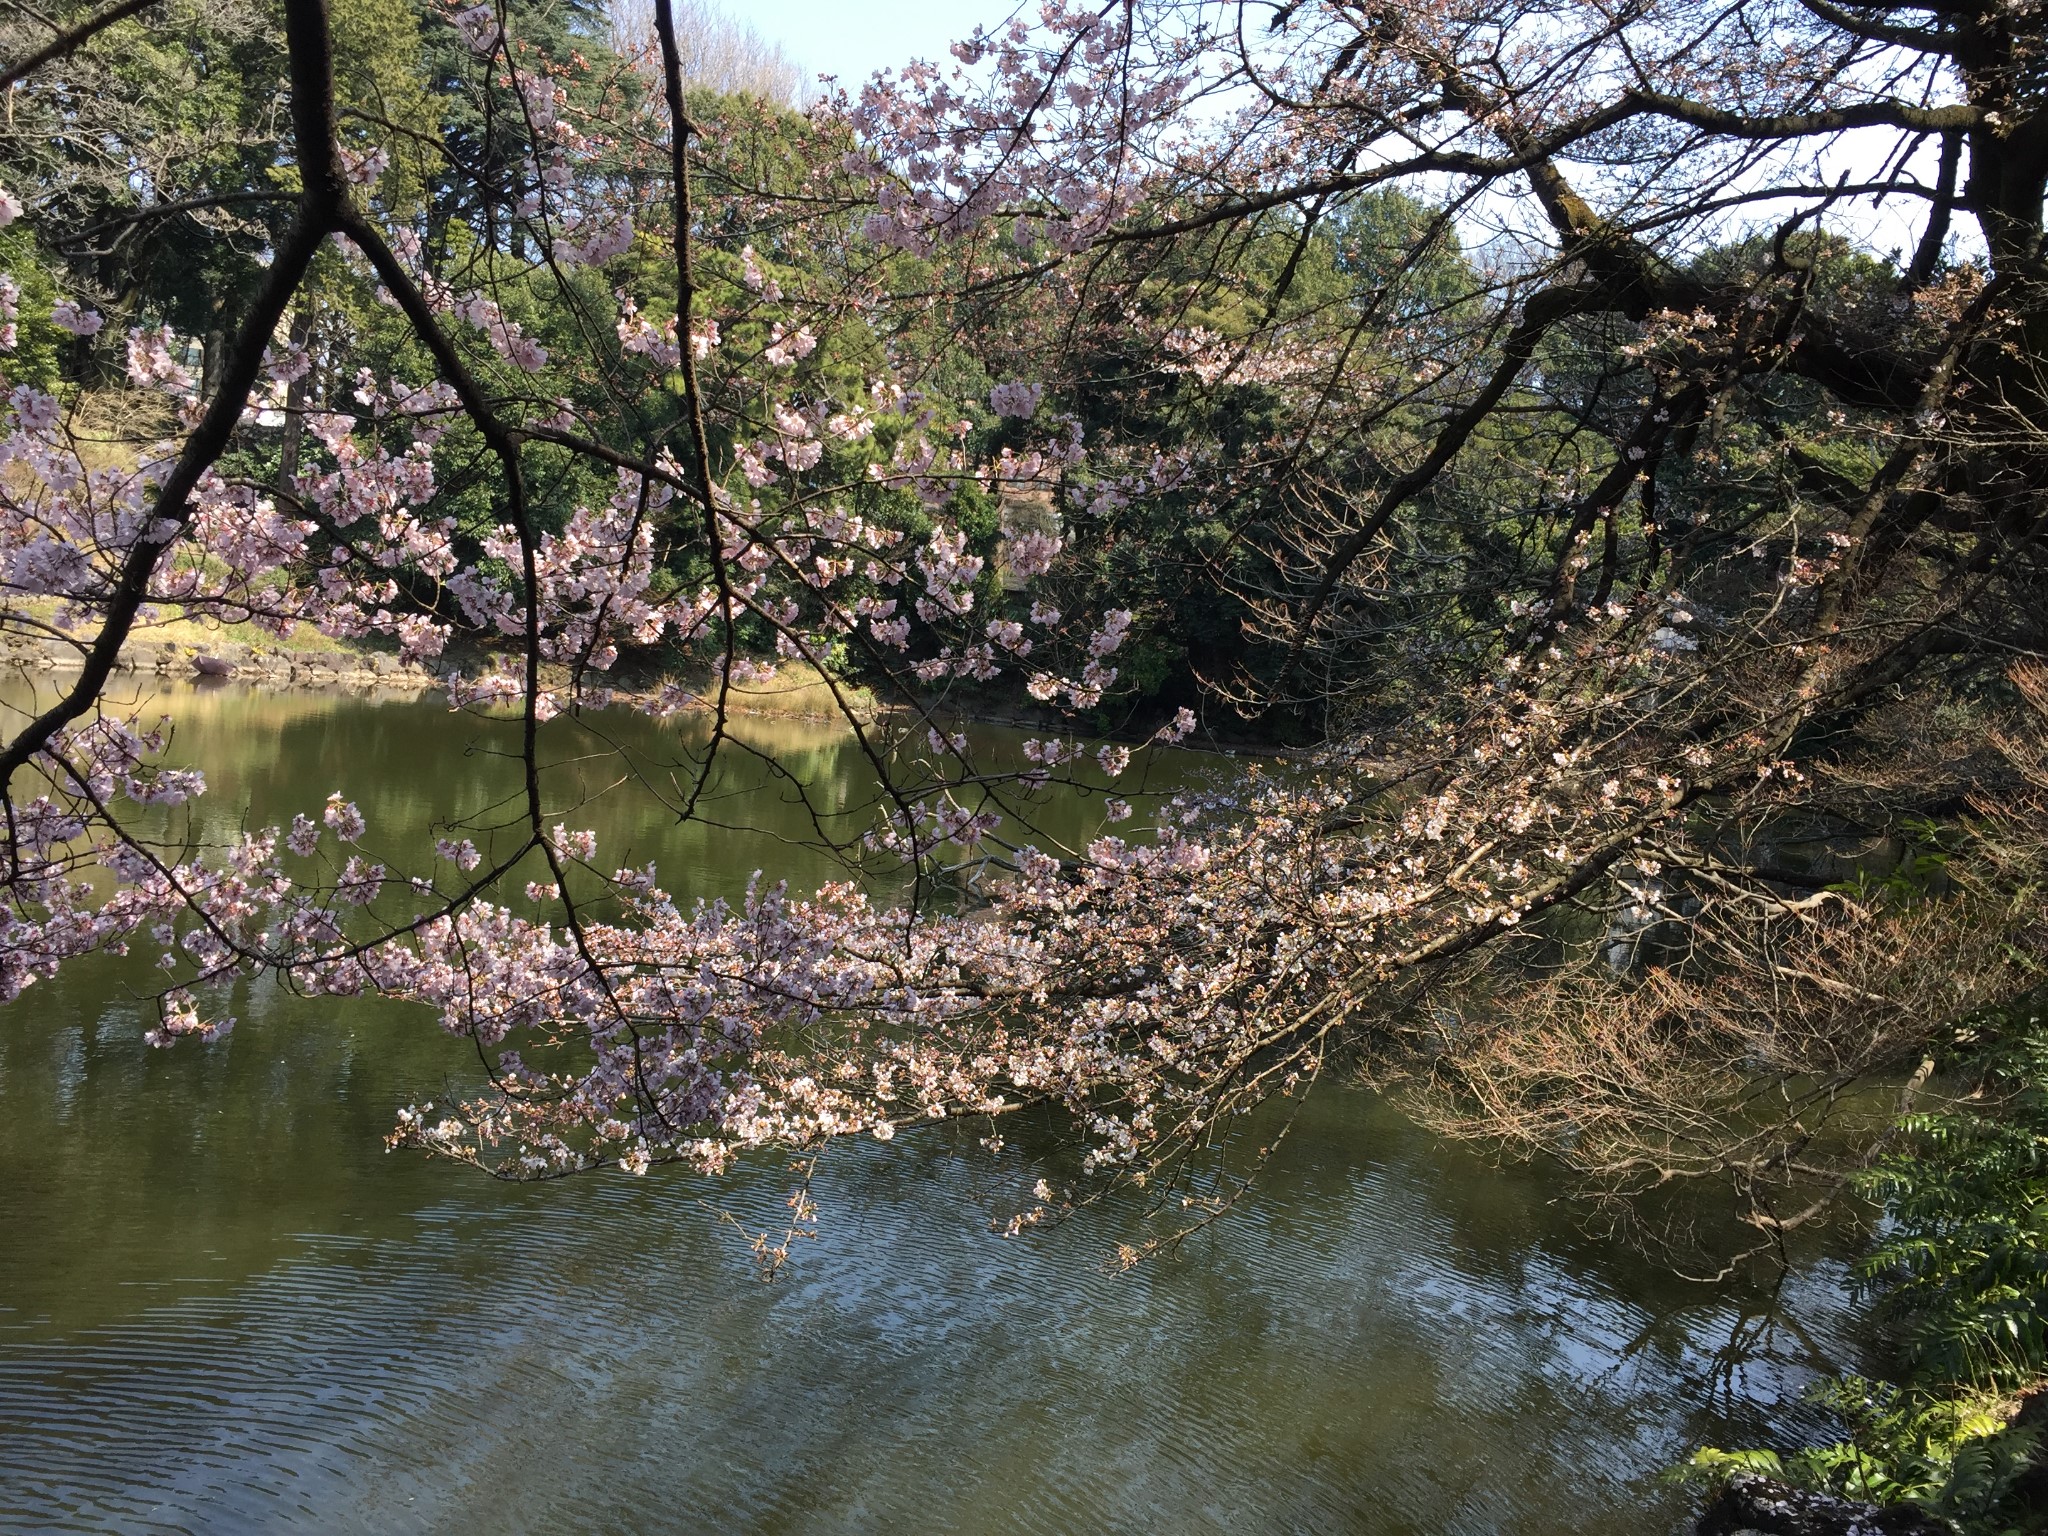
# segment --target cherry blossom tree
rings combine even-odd
[[[715,115],[688,91],[673,7],[657,0],[646,55],[600,63],[535,47],[513,6],[447,12],[495,156],[456,165],[475,226],[435,226],[387,176],[418,142],[337,91],[333,19],[318,0],[283,7],[293,198],[228,343],[210,367],[164,324],[125,327],[125,376],[168,429],[130,464],[96,462],[58,396],[24,382],[9,396],[0,507],[7,626],[70,636],[82,666],[6,731],[5,996],[100,950],[152,945],[167,972],[155,1044],[217,1033],[216,984],[253,968],[319,991],[412,999],[479,1048],[491,1087],[469,1103],[408,1108],[392,1140],[519,1177],[674,1162],[716,1171],[739,1153],[1050,1103],[1065,1109],[1095,1181],[1018,1198],[1018,1229],[1121,1177],[1148,1182],[1185,1231],[1241,1188],[1243,1116],[1345,1062],[1431,1084],[1440,1123],[1555,1150],[1612,1179],[1734,1176],[1772,1233],[1784,1184],[1832,1185],[1845,1165],[1811,1149],[1854,1085],[1920,1053],[1944,1021],[2014,993],[2041,959],[2030,717],[2005,669],[2043,646],[2042,135],[2036,5],[1529,6],[1059,5],[819,107],[802,127]],[[375,637],[443,667],[450,705],[507,723],[525,778],[516,818],[389,851],[343,793],[227,847],[174,852],[139,836],[121,803],[177,804],[205,786],[106,690],[123,646],[158,611]],[[549,722],[615,707],[704,711],[710,728],[671,809],[700,816],[740,687],[783,664],[819,675],[884,787],[871,827],[825,837],[859,870],[901,869],[901,902],[850,881],[804,897],[762,880],[739,908],[674,899],[653,870],[615,869],[542,786]],[[1312,698],[1331,729],[1314,758],[1166,805],[1081,849],[1046,845],[1031,805],[1066,777],[1127,772],[1129,748],[1084,739],[1132,640],[1162,620],[1087,575],[1133,510],[1162,505],[1255,557],[1217,570],[1255,644],[1207,698],[1251,712]],[[1910,816],[1975,811],[1982,889],[1904,920],[1833,890],[1787,846],[1894,837]],[[1010,684],[1060,722],[1011,769],[981,763],[936,705],[964,684]],[[1173,409],[1130,431],[1089,431],[1112,343]],[[1926,211],[1910,259],[1876,262],[1829,224],[1910,201]],[[624,653],[693,656],[706,682],[628,698],[608,682]],[[961,519],[976,496],[1050,496],[1062,515],[989,541]],[[293,322],[319,281],[373,296],[352,337],[323,340]],[[82,19],[7,71],[31,81],[133,16],[122,6]],[[80,290],[53,303],[46,323],[103,347],[112,298]],[[972,911],[929,899],[934,877],[963,860],[1001,872]],[[953,344],[995,365],[971,415],[937,383]],[[311,440],[288,469],[252,452],[269,407]],[[1901,936],[1952,934],[1937,983],[1896,963]],[[1306,304],[1296,290],[1328,240],[1353,289]],[[848,657],[892,699],[877,721],[846,690]],[[452,513],[457,458],[488,507]],[[13,188],[0,217],[42,220],[32,187]],[[1230,410],[1261,425],[1226,438],[1203,424]]]
[[[981,464],[927,391],[845,367],[834,338],[861,340],[871,284],[796,287],[748,243],[709,270],[698,221],[746,219],[762,193],[728,190],[709,216],[695,186],[736,176],[686,98],[672,13],[658,5],[654,51],[603,78],[525,47],[509,18],[481,5],[442,18],[468,52],[487,111],[516,110],[528,156],[470,188],[500,240],[438,264],[410,205],[380,187],[394,161],[375,117],[339,111],[328,12],[310,3],[287,11],[291,160],[301,188],[224,357],[202,375],[187,340],[162,323],[131,326],[123,342],[127,386],[172,432],[128,462],[104,463],[58,396],[24,382],[8,398],[7,625],[73,645],[81,666],[15,719],[4,749],[9,812],[7,996],[92,953],[153,944],[168,976],[152,1044],[221,1032],[209,989],[252,969],[322,993],[377,992],[427,1002],[487,1053],[496,1095],[450,1118],[405,1117],[401,1137],[524,1175],[679,1157],[713,1167],[737,1147],[890,1125],[858,1096],[815,1092],[786,1032],[859,1012],[912,1026],[958,1005],[928,978],[968,965],[945,954],[973,924],[924,925],[929,880],[1074,771],[1078,742],[1038,742],[1025,769],[989,773],[931,710],[949,680],[1017,674],[1056,708],[1091,709],[1110,685],[1130,615],[1067,616],[1018,596],[1013,617],[989,611],[990,563],[949,515],[957,496],[1048,483],[1081,450],[1066,422],[1036,424],[1036,445]],[[456,636],[481,641],[478,665],[445,673],[451,705],[510,720],[526,782],[517,824],[442,839],[405,870],[369,854],[373,831],[342,794],[230,846],[180,858],[132,829],[121,803],[172,807],[204,791],[201,774],[165,765],[165,728],[121,713],[107,693],[123,645],[163,613],[395,642],[404,657],[436,663]],[[732,737],[733,691],[794,663],[825,680],[887,791],[873,827],[835,842],[852,866],[879,860],[910,870],[912,906],[871,912],[847,890],[800,902],[765,884],[740,912],[672,904],[649,871],[610,870],[543,795],[541,736],[551,720],[613,705],[607,680],[623,649],[697,655],[705,682],[634,699],[635,708],[707,711],[712,731],[673,810],[694,817]],[[295,388],[318,366],[289,321],[324,262],[376,294],[411,374],[364,366],[319,409]],[[440,515],[450,435],[473,442],[492,479],[487,522]],[[875,723],[852,704],[830,658],[850,649],[904,689],[908,710]],[[606,494],[567,510],[540,504],[532,465],[543,451],[568,457]],[[568,1077],[526,1066],[516,1040],[591,1010]],[[312,442],[268,478],[248,451],[272,408]],[[106,315],[80,294],[54,302],[47,323],[83,339],[107,330]],[[1042,531],[1003,551],[1013,577],[1043,572],[1060,548]],[[73,28],[37,67],[51,69],[129,13],[106,12]],[[535,333],[536,286],[582,346],[553,348]],[[1035,390],[998,384],[988,415],[1032,418]],[[525,883],[521,915],[499,893],[535,859],[543,877]],[[1121,746],[1089,761],[1114,777],[1129,759]],[[1062,861],[1005,842],[1033,870]],[[8,194],[8,220],[40,215]],[[1001,939],[982,964],[1008,972]]]
[[[1108,544],[1159,498],[1209,528],[1213,579],[1235,589],[1259,647],[1209,688],[1250,712],[1315,703],[1352,756],[1330,804],[1286,823],[1326,870],[1311,902],[1273,927],[1316,978],[1264,1014],[1287,1051],[1340,1040],[1397,1075],[1424,1069],[1439,1123],[1545,1149],[1607,1177],[1734,1176],[1767,1232],[1783,1182],[1831,1187],[1842,1166],[1813,1147],[1866,1073],[1911,1067],[1943,1023],[2033,985],[2037,830],[2009,808],[2030,802],[1991,738],[2025,716],[2004,669],[2043,647],[2043,145],[2039,15],[2033,7],[1852,5],[1509,7],[1328,4],[1054,7],[850,97],[881,206],[868,232],[912,250],[967,249],[987,291],[1059,289],[1069,318],[1033,360],[1054,397],[1100,388],[1075,362],[1104,352],[1180,413],[1154,413],[1155,441],[1107,445],[1070,490]],[[1900,851],[1917,819],[1976,813],[1973,868],[2005,897],[1931,905],[1914,920],[1952,926],[1904,963],[1890,919],[1836,905],[1841,849]],[[1374,281],[1336,305],[1307,291],[1319,241]],[[1275,425],[1231,441],[1201,426],[1254,411]],[[1867,249],[1902,207],[1915,210],[1891,260]],[[1631,975],[1612,981],[1558,960],[1602,951]],[[1756,1082],[1792,1084],[1775,1115],[1757,1111]]]

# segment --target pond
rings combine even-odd
[[[211,1045],[153,1052],[140,1039],[148,968],[139,959],[80,966],[0,1012],[0,1529],[225,1531],[298,1521],[322,1530],[1538,1533],[1680,1530],[1689,1501],[1656,1478],[1692,1442],[1741,1443],[1800,1420],[1799,1395],[1817,1375],[1855,1365],[1840,1256],[1806,1253],[1777,1289],[1693,1285],[1590,1233],[1551,1177],[1443,1146],[1366,1093],[1318,1089],[1253,1200],[1167,1257],[1118,1275],[1102,1263],[1135,1216],[1114,1200],[1053,1231],[1005,1241],[989,1232],[989,1210],[1058,1139],[1041,1126],[995,1154],[950,1129],[831,1149],[816,1172],[820,1230],[772,1285],[757,1281],[743,1231],[780,1228],[793,1175],[772,1158],[712,1184],[672,1173],[513,1187],[381,1149],[395,1109],[473,1075],[474,1054],[421,1011],[243,987],[235,1032]],[[422,702],[227,689],[163,691],[179,725],[172,755],[208,770],[202,831],[287,817],[344,788],[393,842],[507,787],[489,726]],[[835,874],[784,783],[739,769],[720,785],[715,825],[678,828],[646,802],[607,796],[571,821],[598,829],[605,857],[653,859],[676,896],[736,895],[764,864],[803,889]],[[740,727],[834,806],[857,804],[871,781],[847,733],[824,725],[758,719]],[[647,763],[662,759],[664,726],[620,719],[615,727]],[[1075,829],[1100,812],[1094,802],[1063,810]]]

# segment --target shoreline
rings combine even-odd
[[[265,644],[225,639],[215,644],[169,637],[140,639],[123,648],[114,665],[114,678],[142,676],[201,686],[238,686],[281,691],[305,689],[417,694],[445,689],[445,677],[391,654],[332,645],[319,649],[282,643]],[[732,687],[727,712],[748,717],[843,722],[848,718],[817,675],[797,676],[789,663],[769,686]],[[23,674],[80,671],[84,663],[78,647],[62,639],[12,636],[0,643],[0,668]],[[1062,731],[1062,723],[1004,712],[978,713],[939,706],[932,717],[945,722],[1027,731]],[[1190,738],[1174,750],[1228,758],[1286,760],[1301,756],[1298,750],[1265,744],[1200,741]],[[890,715],[909,713],[909,705],[880,703],[867,688],[846,682],[840,687],[864,727]],[[630,707],[655,702],[667,684],[637,682],[609,688],[610,704]],[[694,697],[686,712],[710,714],[714,706],[689,683],[681,683]],[[1110,732],[1101,739],[1143,742],[1141,735]]]

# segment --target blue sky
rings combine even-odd
[[[944,61],[949,43],[969,33],[978,22],[989,27],[1007,19],[1017,7],[1013,0],[837,0],[741,0],[728,6],[729,13],[779,45],[813,78],[820,73],[835,73],[843,86],[856,87],[878,68],[895,67],[915,56]]]

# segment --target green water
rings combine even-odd
[[[139,999],[153,975],[138,959],[83,965],[0,1012],[0,1529],[636,1531],[1642,1532],[1680,1529],[1686,1505],[1654,1478],[1691,1441],[1748,1439],[1787,1419],[1812,1377],[1849,1360],[1839,1262],[1811,1256],[1773,1294],[1690,1285],[1583,1232],[1547,1177],[1439,1146],[1368,1095],[1316,1094],[1255,1201],[1163,1261],[1115,1276],[1101,1262],[1135,1217],[1114,1200],[1055,1232],[1007,1242],[988,1233],[987,1212],[1060,1152],[1054,1127],[1023,1128],[996,1154],[949,1130],[834,1148],[818,1170],[819,1235],[772,1286],[757,1282],[739,1228],[778,1228],[791,1177],[771,1160],[713,1184],[660,1174],[517,1188],[380,1150],[395,1107],[469,1081],[475,1055],[420,1012],[243,987],[235,1032],[210,1047],[148,1050]],[[198,828],[209,836],[309,809],[345,789],[394,847],[516,785],[499,729],[420,703],[225,690],[165,696],[180,722],[173,755],[209,772]],[[566,819],[598,830],[605,859],[655,861],[678,897],[738,893],[762,864],[805,887],[836,875],[796,785],[824,812],[860,807],[873,781],[848,735],[819,725],[749,720],[741,730],[792,777],[741,756],[715,788],[712,825],[681,828],[648,796],[607,793]],[[616,775],[568,725],[551,729],[551,799],[598,793]],[[617,719],[604,727],[655,778],[701,727]],[[1100,816],[1095,800],[1057,810],[1054,830],[1082,837]]]

